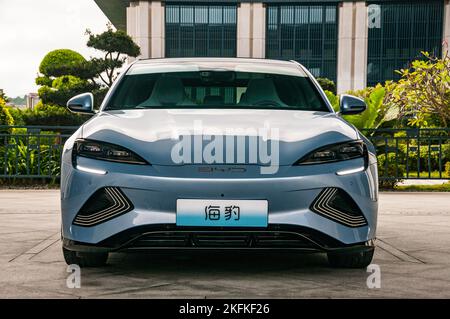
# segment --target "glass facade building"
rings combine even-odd
[[[441,56],[450,43],[450,0],[444,0],[248,0],[152,0],[142,1],[114,0],[94,0],[117,27],[125,26],[127,31],[141,47],[142,57],[241,57],[295,60],[301,63],[317,77],[326,77],[336,82],[339,92],[358,89],[386,81],[399,79],[396,70],[408,67],[411,61],[421,57],[421,51],[427,51],[436,56]]]
[[[165,45],[167,57],[191,57],[195,56],[224,57],[232,57],[236,55],[237,5],[204,5],[166,4],[165,9]]]
[[[337,4],[307,5],[309,4],[287,5],[267,5],[266,58],[296,60],[308,68],[313,75],[319,77],[326,77],[336,82],[337,62],[338,27],[337,20]]]
[[[369,3],[369,6],[375,6],[374,11],[377,16],[373,19],[378,19],[380,20],[369,24],[368,35],[368,57],[367,80],[367,85],[375,85],[378,83],[382,83],[387,80],[396,80],[400,76],[394,71],[404,68],[408,68],[409,63],[414,59],[423,57],[421,52],[426,51],[436,56],[440,56],[442,52],[442,47],[443,39],[442,34],[443,30],[444,2],[440,1],[429,0],[425,1],[398,2],[394,3],[382,2]]]

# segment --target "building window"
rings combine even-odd
[[[336,82],[337,56],[337,5],[300,5],[268,5],[267,10],[266,53],[267,58],[291,60],[295,60],[307,67],[314,76],[319,77],[326,77]]]
[[[437,56],[441,56],[442,48],[443,12],[444,8],[443,1],[428,0],[427,1],[404,3],[376,3],[370,4],[373,9],[375,16],[369,15],[368,46],[368,55],[367,84],[372,87],[378,83],[383,83],[387,80],[396,80],[400,77],[395,71],[403,68],[407,68],[410,62],[417,58],[421,58],[421,51],[427,51]]]
[[[236,52],[237,7],[233,5],[178,5],[166,4],[165,15],[165,45],[166,57],[236,57]]]

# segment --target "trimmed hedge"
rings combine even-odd
[[[72,50],[68,49],[58,49],[50,52],[46,55],[40,64],[39,68],[39,72],[47,77],[57,77],[65,75],[77,75],[77,72],[73,69],[77,70],[86,60],[82,55]]]
[[[9,111],[9,109],[6,105],[5,101],[1,98],[0,99],[0,125],[14,125],[14,120]]]

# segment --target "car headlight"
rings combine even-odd
[[[363,141],[351,141],[353,142],[348,142],[331,145],[326,146],[318,149],[308,154],[296,162],[296,165],[301,165],[316,164],[333,162],[349,160],[359,158],[364,158],[365,162],[365,167],[367,167],[368,157],[367,148]]]
[[[74,142],[72,154],[72,163],[76,168],[77,156],[84,157],[100,160],[124,163],[144,165],[148,165],[149,163],[136,154],[129,150],[123,147],[109,143],[96,141],[92,140],[83,140],[79,139]]]

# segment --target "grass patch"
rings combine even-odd
[[[449,174],[445,171],[440,172],[443,174],[440,177],[439,175],[439,171],[430,171],[431,175],[429,177],[429,173],[424,171],[420,172],[419,177],[417,173],[418,172],[413,171],[411,172],[409,172],[409,178],[415,178],[413,177],[422,178],[429,178],[427,177],[436,178],[440,178],[445,179],[450,178]],[[404,174],[404,177],[406,177],[406,174]]]
[[[395,186],[394,191],[400,191],[421,192],[450,192],[450,182],[446,182],[448,183],[433,185],[415,185],[399,186]]]
[[[33,179],[19,178],[15,179],[13,178],[9,179],[5,179],[0,178],[0,189],[59,189],[59,180],[42,178],[42,179],[37,178]]]

